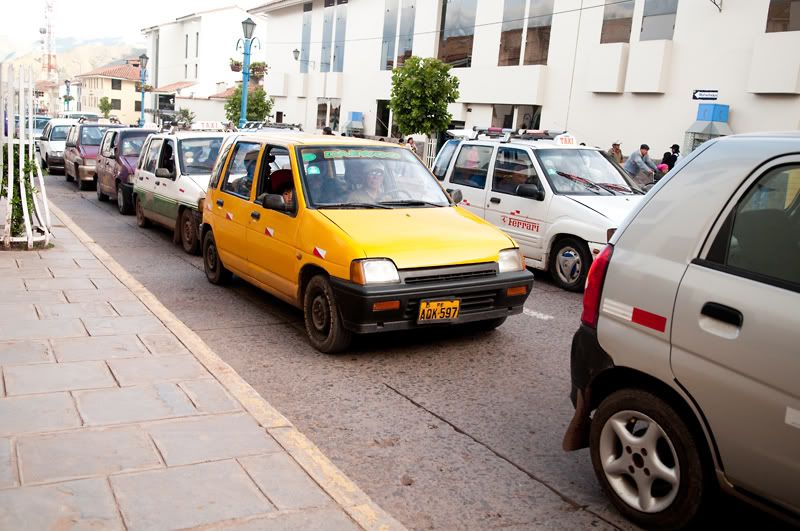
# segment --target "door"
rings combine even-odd
[[[533,184],[538,185],[540,189],[545,190],[542,181],[537,173],[531,154],[525,149],[502,146],[498,148],[493,167],[491,187],[486,204],[486,220],[506,231],[519,244],[526,258],[542,261],[544,252],[543,245],[547,222],[547,212],[552,194],[547,192],[542,200],[518,196],[518,185]]]
[[[247,259],[246,229],[249,225],[254,207],[254,193],[253,184],[262,145],[256,142],[239,141],[234,147],[223,177],[222,183],[213,205],[214,223],[214,232],[218,250],[224,264],[246,274],[251,274]]]
[[[74,166],[74,160],[77,154],[77,150],[76,145],[78,136],[79,126],[74,124],[70,129],[66,139],[64,155],[65,167],[65,175],[73,177],[77,179],[77,172]]]
[[[46,163],[46,159],[48,144],[48,138],[52,129],[52,125],[48,123],[43,130],[40,139],[36,140],[39,152],[40,160],[44,163]]]
[[[107,130],[104,135],[101,141],[98,154],[96,161],[97,185],[102,193],[109,193],[109,188],[108,184],[110,178],[113,183],[113,176],[109,177],[109,161],[113,158],[112,143],[116,132],[112,130]]]
[[[136,178],[134,182],[134,192],[144,209],[145,215],[150,216],[153,209],[155,181],[155,171],[158,165],[161,148],[163,142],[163,138],[152,138],[149,143],[146,152],[142,156],[142,161],[136,172]]]
[[[254,277],[294,300],[297,295],[297,284],[300,262],[296,257],[296,241],[301,215],[305,208],[297,170],[292,163],[291,169],[281,169],[285,164],[261,164],[255,199],[267,193],[278,194],[290,189],[292,198],[289,211],[283,212],[263,208],[257,201],[252,203],[246,235],[248,258]],[[288,150],[284,147],[267,145],[262,160],[288,161]]]
[[[797,310],[800,306],[800,157],[791,157],[771,165],[748,180],[723,214],[701,257],[690,264],[679,287],[672,326],[672,366],[676,377],[698,403],[714,435],[726,475],[733,483],[759,495],[774,499],[796,510],[800,509],[800,374],[800,315]]]
[[[485,217],[485,210],[486,188],[488,180],[488,175],[493,158],[494,146],[490,144],[470,144],[461,145],[450,173],[446,181],[445,188],[454,190],[458,189],[462,192],[463,198],[459,206],[464,207],[481,218]]]
[[[108,175],[106,183],[107,188],[106,192],[113,197],[116,195],[116,180],[118,173],[118,162],[120,155],[120,148],[123,138],[123,134],[118,131],[109,130],[113,136],[109,148],[110,155],[107,159],[107,164],[106,171]]]
[[[168,138],[163,141],[157,167],[168,172],[169,177],[154,177],[153,184],[153,200],[150,208],[154,217],[161,223],[174,229],[178,213],[177,188],[175,183],[177,178],[176,155],[176,145],[174,139]]]

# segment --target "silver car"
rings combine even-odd
[[[581,325],[574,338],[571,352],[572,400],[576,410],[563,441],[566,451],[589,446],[594,472],[613,503],[627,518],[648,529],[682,528],[698,517],[715,486],[796,523],[800,520],[800,132],[733,136],[705,143],[660,181],[621,225],[591,267],[587,281]]]

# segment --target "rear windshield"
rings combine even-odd
[[[224,138],[220,137],[184,139],[179,141],[179,147],[181,171],[184,174],[210,174],[212,170]]]
[[[61,126],[54,126],[51,131],[49,140],[53,141],[61,141],[66,140],[69,130],[72,127],[69,125],[65,125]]]
[[[138,156],[146,139],[150,133],[144,133],[140,134],[129,134],[122,138],[121,153],[122,156]]]
[[[99,146],[104,133],[109,127],[97,126],[85,126],[81,128],[80,144],[86,146]]]

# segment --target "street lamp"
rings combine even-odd
[[[69,111],[69,105],[70,87],[71,83],[69,79],[65,80],[64,81],[64,82],[66,90],[66,94],[67,98],[65,98],[65,111]]]
[[[140,127],[144,127],[145,121],[145,92],[146,68],[149,57],[144,53],[139,56],[140,63],[141,89],[141,107],[140,124],[139,122]]]
[[[242,26],[244,38],[237,41],[236,50],[242,42],[243,56],[242,83],[241,113],[238,128],[243,128],[245,124],[247,115],[247,103],[250,74],[250,61],[251,47],[254,40],[253,35],[256,24],[249,16],[246,20],[242,21]]]

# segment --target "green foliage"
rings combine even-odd
[[[104,118],[108,118],[111,111],[112,107],[111,103],[108,97],[102,97],[99,101],[99,109],[103,115]]]
[[[261,121],[266,119],[271,113],[273,102],[268,96],[263,88],[259,87],[254,90],[248,90],[247,114],[246,119],[249,121]],[[242,89],[240,84],[231,96],[227,100],[225,104],[226,118],[235,125],[238,124],[241,114],[241,107]]]
[[[22,202],[19,191],[19,182],[20,172],[18,167],[19,155],[19,146],[14,146],[13,156],[14,158],[14,184],[13,197],[11,203],[12,216],[11,219],[11,236],[15,237],[25,235],[25,228],[22,206]],[[26,157],[22,174],[23,176],[26,195],[26,201],[29,215],[32,220],[35,215],[33,197],[38,191],[35,187],[31,186],[30,179],[30,175],[36,171],[34,161]],[[8,153],[7,148],[2,149],[3,167],[3,174],[0,180],[0,197],[7,197],[8,193],[7,187],[8,161]]]
[[[180,122],[184,122],[186,127],[191,126],[196,116],[190,109],[184,108],[180,108],[176,113],[176,119]]]
[[[63,101],[66,102],[70,102],[74,100],[74,97],[71,95],[67,95],[63,96]]]
[[[459,80],[448,72],[451,67],[437,59],[412,56],[392,72],[392,88],[389,106],[393,113],[393,121],[402,135],[421,134],[428,136],[446,129],[452,120],[452,115],[447,111],[448,104],[455,102],[459,95]]]

